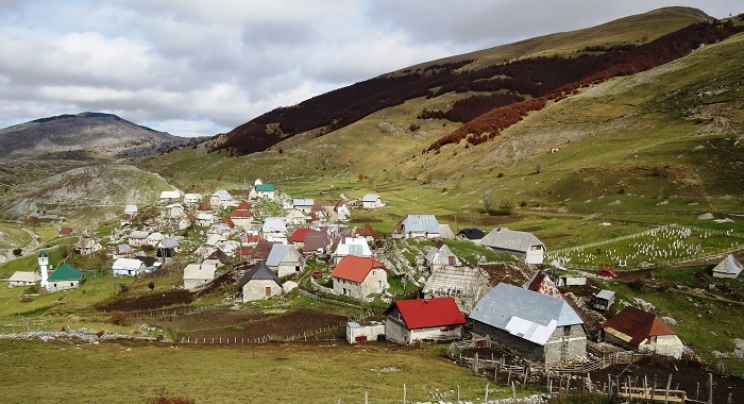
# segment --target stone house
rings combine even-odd
[[[281,295],[283,290],[281,282],[275,273],[264,263],[259,263],[245,273],[239,282],[239,286],[242,292],[242,301],[245,302],[268,299],[277,295]]]
[[[340,237],[332,253],[332,260],[334,264],[338,264],[343,258],[347,256],[368,257],[372,257],[373,255],[366,238],[360,237]]]
[[[99,251],[103,249],[101,243],[95,238],[84,234],[79,237],[79,239],[74,248],[75,254],[85,255],[89,255]]]
[[[545,247],[543,243],[535,236],[531,233],[519,231],[513,231],[506,228],[496,228],[481,239],[480,245],[491,249],[496,252],[513,255],[523,260],[528,264],[542,264],[544,259]]]
[[[491,288],[489,281],[489,276],[487,272],[481,268],[475,267],[460,266],[456,267],[450,266],[445,266],[429,276],[424,285],[422,291],[423,296],[427,298],[452,297],[455,301],[460,311],[466,314],[470,313],[476,304]]]
[[[140,247],[147,244],[147,237],[151,234],[147,231],[132,231],[128,236],[128,244],[133,247]]]
[[[284,244],[276,244],[272,248],[266,261],[266,265],[277,274],[280,279],[294,274],[298,274],[305,268],[305,259],[298,249],[294,245]]]
[[[373,301],[373,295],[379,295],[389,288],[387,280],[387,271],[381,263],[372,257],[361,257],[353,255],[349,255],[342,258],[331,273],[333,281],[333,290],[335,294],[347,296],[363,301]]]
[[[583,322],[570,305],[564,300],[500,282],[477,303],[470,316],[473,321],[473,333],[487,338],[515,354],[526,357],[546,365],[569,362],[586,358],[587,333]]]
[[[452,297],[441,297],[437,298],[395,301],[382,313],[386,315],[385,332],[387,340],[400,344],[407,345],[420,341],[446,341],[460,339],[462,335],[462,328],[466,321]]]
[[[184,269],[184,274],[183,278],[184,284],[184,288],[188,290],[192,290],[197,288],[212,281],[215,278],[216,266],[208,264],[207,265],[196,263],[188,264]]]
[[[230,206],[234,204],[234,199],[232,195],[228,191],[224,189],[219,189],[213,193],[210,197],[209,204],[213,209],[223,209]]]
[[[656,316],[633,306],[628,306],[601,325],[601,336],[604,341],[629,349],[648,352],[653,352],[657,354],[672,356],[679,359],[683,353],[684,345],[669,326]]]
[[[425,256],[424,264],[432,274],[438,270],[446,266],[461,266],[462,264],[460,260],[444,242],[439,241],[434,248],[430,249]]]

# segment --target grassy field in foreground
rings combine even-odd
[[[162,392],[194,399],[198,404],[213,403],[303,403],[362,402],[367,391],[370,403],[399,403],[403,401],[403,384],[407,389],[407,401],[438,401],[433,394],[452,391],[444,400],[455,401],[458,387],[463,401],[483,401],[487,380],[440,357],[438,349],[406,349],[395,346],[371,344],[351,347],[344,341],[329,341],[324,345],[278,344],[232,347],[176,346],[162,344],[106,343],[98,345],[70,342],[24,342],[0,340],[0,361],[9,372],[4,372],[0,400],[4,403],[143,403]],[[510,396],[511,390],[491,383],[489,399]]]

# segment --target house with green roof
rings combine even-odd
[[[48,279],[47,291],[51,293],[66,290],[78,288],[83,278],[83,272],[66,263],[62,263],[56,270],[52,272]]]
[[[276,195],[275,188],[273,184],[257,184],[251,191],[249,195],[250,200],[264,199],[271,200],[271,201],[276,200]]]

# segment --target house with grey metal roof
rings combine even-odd
[[[381,198],[378,194],[371,193],[364,195],[362,199],[361,198],[362,207],[366,209],[374,209],[385,206]]]
[[[586,357],[587,334],[582,320],[568,303],[564,300],[507,284],[500,283],[480,300],[470,314],[470,318],[473,322],[473,333],[488,338],[493,342],[514,353],[548,365],[582,359]]]
[[[395,238],[416,238],[420,237],[425,238],[440,238],[440,225],[434,215],[408,215],[405,219],[398,224],[394,230],[392,236]]]
[[[528,264],[542,264],[544,256],[545,248],[544,244],[535,236],[530,232],[515,231],[504,228],[496,228],[481,239],[480,244],[493,250],[500,253],[504,253],[516,256],[522,259]]]
[[[277,244],[272,247],[265,264],[281,278],[300,273],[305,268],[305,260],[303,256],[295,246],[290,244]]]

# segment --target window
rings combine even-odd
[[[570,336],[571,330],[571,326],[564,326],[563,329],[563,335],[566,336]]]

